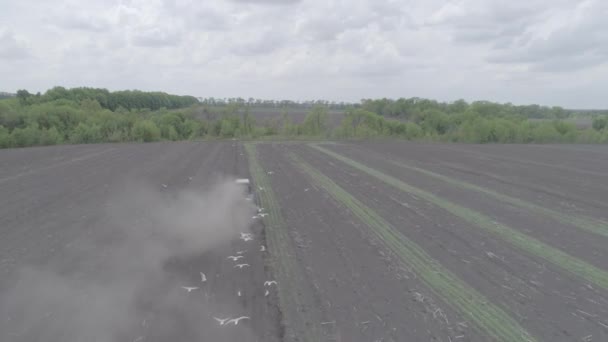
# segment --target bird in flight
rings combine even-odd
[[[194,290],[196,290],[200,288],[198,287],[189,287],[183,286],[181,287],[189,293],[193,291]]]
[[[245,253],[245,251],[237,251],[236,253],[237,255],[241,255]]]
[[[201,278],[201,282],[206,282],[207,280],[206,275],[202,272],[200,272]]]
[[[258,217],[263,218],[269,214],[266,213],[261,213],[257,215]]]
[[[249,320],[250,318],[246,316],[242,316],[238,318],[231,319],[227,322],[225,323],[227,324],[234,323],[234,325],[238,325],[238,323],[242,320],[246,319]]]
[[[241,231],[240,236],[241,234],[240,238],[244,241],[246,242],[249,241],[253,240],[253,236],[251,234],[247,233],[242,233]]]
[[[265,281],[264,286],[278,285],[277,284],[277,282],[275,281]]]
[[[243,267],[247,267],[251,265],[248,264],[238,264],[233,267],[242,269]]]
[[[227,259],[231,259],[232,261],[236,261],[244,257],[241,255],[237,255],[239,256],[228,256]]]
[[[230,321],[230,318],[222,319],[214,317],[213,317],[220,325],[221,326],[225,325],[227,321]]]
[[[265,246],[263,245],[261,245],[260,250],[261,252],[265,252],[266,250]]]

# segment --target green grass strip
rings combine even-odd
[[[254,144],[246,143],[245,148],[248,159],[250,172],[260,200],[260,204],[268,214],[264,219],[267,249],[271,257],[271,265],[278,283],[279,304],[283,315],[283,324],[286,329],[287,340],[310,342],[322,341],[320,323],[311,317],[319,317],[317,308],[312,307],[312,299],[303,298],[305,291],[299,291],[300,287],[307,283],[303,274],[298,273],[298,267],[293,253],[294,249],[277,201],[266,173],[257,159],[257,150]]]
[[[441,265],[415,243],[402,234],[374,211],[362,203],[326,176],[294,155],[290,156],[301,170],[308,174],[315,184],[331,195],[334,199],[352,212],[357,218],[370,227],[372,232],[402,264],[409,266],[416,275],[439,297],[463,317],[469,320],[479,332],[488,337],[493,341],[534,341],[534,338],[509,315],[499,307],[490,303],[482,294],[469,286]]]
[[[309,145],[317,150],[337,159],[354,168],[364,172],[400,190],[414,195],[434,204],[476,226],[491,233],[525,252],[543,259],[604,289],[608,289],[608,272],[594,266],[508,226],[504,225],[481,213],[459,205],[428,192],[410,185],[398,179],[346,157],[317,145]]]
[[[390,163],[399,167],[421,173],[434,178],[464,189],[479,192],[504,202],[521,208],[545,215],[563,223],[570,224],[580,229],[603,236],[608,237],[608,223],[602,220],[571,214],[565,214],[561,212],[546,208],[533,203],[503,194],[497,192],[486,188],[462,181],[443,175],[431,171],[406,164],[398,161],[390,160]]]

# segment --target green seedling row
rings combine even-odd
[[[427,254],[422,248],[402,234],[374,211],[362,203],[330,179],[294,155],[290,155],[299,168],[307,174],[318,187],[323,189],[328,193],[338,202],[351,211],[355,216],[369,227],[373,233],[403,265],[407,265],[434,293],[457,312],[472,323],[483,334],[489,337],[494,341],[534,341],[536,340],[509,315],[499,307],[491,303],[480,293],[469,286]]]
[[[260,201],[260,204],[268,214],[264,219],[267,249],[271,257],[271,265],[278,283],[279,302],[287,337],[294,340],[308,342],[321,341],[320,324],[312,319],[315,309],[300,310],[309,302],[300,297],[302,292],[297,289],[304,284],[304,276],[298,272],[297,263],[293,254],[293,248],[284,219],[281,214],[279,206],[266,173],[257,159],[257,150],[255,145],[248,142],[245,146],[248,158],[250,173]]]
[[[446,200],[426,191],[410,185],[398,179],[339,154],[317,145],[310,145],[315,149],[343,162],[348,165],[372,176],[393,187],[421,198],[472,224],[477,227],[489,232],[516,247],[532,255],[543,259],[571,273],[580,277],[597,286],[608,289],[608,272],[601,269],[532,237],[508,226],[500,223],[481,213]]]

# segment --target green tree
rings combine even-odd
[[[226,119],[221,120],[219,136],[226,138],[235,136],[234,135],[234,130],[235,130],[234,126],[230,120]]]
[[[140,120],[135,123],[132,130],[132,134],[133,138],[137,141],[143,142],[147,142],[158,141],[161,137],[160,130],[154,122],[149,120]]]
[[[26,90],[25,90],[21,89],[23,90],[18,90],[16,96],[17,94],[17,98],[18,98],[21,105],[26,105],[29,103],[29,99],[31,96],[31,94]]]
[[[10,147],[10,142],[11,142],[9,130],[0,124],[0,148],[6,148]]]
[[[604,116],[600,116],[602,117],[597,117],[593,119],[592,124],[593,129],[600,131],[604,129],[608,126],[608,117]]]
[[[11,146],[16,147],[21,147],[34,146],[39,144],[39,128],[33,125],[31,125],[24,128],[16,128],[11,132],[10,141]]]
[[[63,138],[61,134],[59,132],[56,127],[52,127],[46,130],[40,130],[39,143],[41,145],[55,145],[63,143]]]
[[[103,137],[100,126],[96,124],[89,124],[82,122],[78,124],[70,135],[70,142],[72,143],[79,144],[98,143],[103,141]]]
[[[326,107],[322,106],[315,106],[312,111],[308,113],[305,119],[303,124],[303,128],[304,134],[312,136],[317,136],[321,135],[326,134],[327,130],[328,111]]]

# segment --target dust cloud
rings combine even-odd
[[[85,341],[89,342],[148,341],[153,339],[143,338],[147,334],[155,335],[155,341],[188,340],[205,341],[205,325],[201,324],[202,318],[209,316],[210,304],[189,296],[181,287],[190,276],[170,269],[167,265],[172,259],[188,260],[227,243],[240,232],[247,231],[253,207],[245,198],[242,188],[230,181],[220,182],[204,193],[188,192],[175,193],[167,189],[141,185],[129,185],[107,203],[102,222],[91,236],[80,242],[61,258],[62,262],[54,266],[26,267],[20,270],[15,285],[0,297],[0,340],[5,341],[41,341],[56,342]]]

